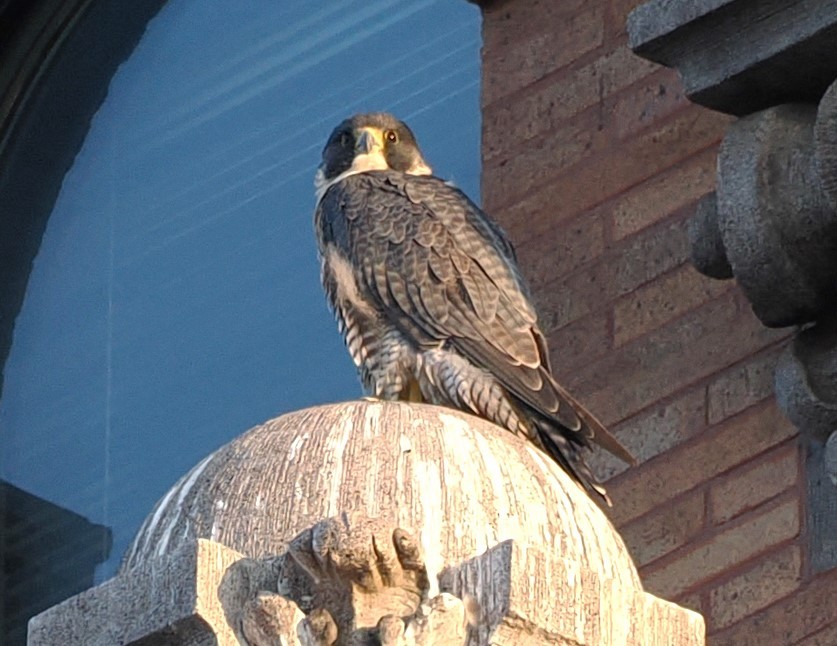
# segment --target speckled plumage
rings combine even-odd
[[[585,487],[606,497],[585,463],[580,450],[593,439],[621,457],[631,458],[618,442],[552,378],[545,341],[510,244],[501,229],[458,189],[434,176],[389,168],[368,170],[346,175],[346,163],[329,170],[325,152],[323,177],[331,182],[323,191],[314,216],[324,288],[367,393],[380,398],[419,400],[472,412],[529,439],[555,459]],[[351,122],[352,133],[366,123],[363,118],[389,115],[361,115]],[[326,149],[339,140],[333,134]]]

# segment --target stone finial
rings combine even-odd
[[[526,441],[474,416],[435,406],[362,400],[286,414],[246,433],[197,464],[160,501],[137,534],[118,576],[32,619],[29,644],[54,644],[56,634],[72,636],[60,642],[71,645],[179,643],[341,645],[376,643],[404,646],[476,644],[569,644],[643,646],[704,644],[702,617],[645,593],[626,547],[601,510],[561,468]]]

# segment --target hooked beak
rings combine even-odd
[[[373,152],[377,149],[382,150],[383,146],[381,133],[371,128],[362,128],[356,140],[355,147],[355,154],[369,154]]]

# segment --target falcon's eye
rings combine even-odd
[[[344,132],[345,133],[342,133],[339,139],[339,145],[344,148],[350,145],[350,138],[349,134]]]
[[[385,134],[385,137],[388,142],[393,143],[397,143],[398,141],[398,136],[396,132],[392,130],[388,130]]]

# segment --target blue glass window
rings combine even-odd
[[[25,299],[15,325],[0,403],[0,477],[13,492],[19,509],[35,499],[65,511],[80,528],[73,554],[92,549],[96,583],[113,575],[128,542],[155,502],[194,462],[248,428],[287,410],[359,396],[358,380],[321,293],[312,224],[314,173],[325,138],[341,119],[357,111],[388,110],[410,123],[436,173],[457,183],[476,200],[479,194],[479,10],[463,0],[359,0],[322,3],[261,1],[171,0],[151,22],[133,54],[119,69],[60,192],[29,277]],[[49,520],[36,532],[55,533],[58,521]],[[7,613],[15,592],[7,576]],[[80,588],[95,581],[80,571]],[[15,610],[29,617],[36,604]],[[56,566],[44,556],[44,568]]]

